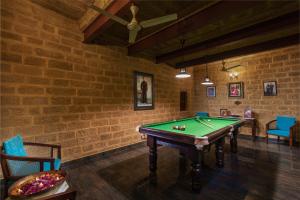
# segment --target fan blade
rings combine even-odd
[[[179,17],[177,15],[176,13],[174,14],[168,15],[160,17],[154,18],[149,20],[141,21],[140,24],[143,28],[145,28],[157,25],[168,22],[175,20]]]
[[[241,66],[240,64],[237,65],[225,68],[227,69],[225,70],[228,70]]]
[[[110,13],[105,10],[93,5],[89,5],[89,9],[90,8],[102,14],[107,17],[108,17],[117,22],[121,24],[126,26],[129,22],[128,22],[125,20],[117,16]]]
[[[141,29],[141,28],[142,27],[138,26],[139,27],[129,31],[129,43],[132,44],[135,42],[137,34]]]

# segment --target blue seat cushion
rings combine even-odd
[[[280,136],[285,137],[289,137],[290,133],[289,131],[274,129],[269,130],[267,132],[268,134]]]
[[[54,164],[54,168],[55,170],[59,170],[60,169],[61,161],[60,159],[55,159]],[[44,171],[50,171],[51,169],[51,167],[50,162],[44,162]]]
[[[277,129],[282,130],[289,131],[291,126],[292,126],[296,123],[296,119],[295,117],[281,116],[277,116],[276,121],[277,119],[276,126],[277,124]]]
[[[16,136],[11,138],[5,141],[4,141],[3,145],[4,151],[5,154],[15,156],[27,156],[27,154],[24,147],[23,142],[23,140],[21,136],[19,135]]]
[[[8,167],[11,175],[14,176],[26,176],[35,173],[39,172],[40,167],[39,162],[32,162],[24,161],[8,160]]]
[[[196,116],[207,117],[209,116],[208,112],[198,112],[197,111]]]
[[[20,161],[10,160],[9,159],[8,164],[11,175],[16,176],[25,176],[39,172],[40,172],[40,167],[39,162]],[[55,159],[54,164],[54,168],[55,170],[59,170],[60,169],[61,161],[60,159]],[[43,163],[44,167],[44,171],[48,171],[51,170],[50,166],[50,162],[45,162]]]

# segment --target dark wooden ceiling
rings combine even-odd
[[[189,66],[204,63],[255,52],[267,50],[297,43],[299,43],[299,7],[300,2],[298,0],[276,1],[271,0],[265,1],[245,1],[223,0],[199,1],[188,1],[172,0],[154,1],[136,0],[135,3],[139,8],[139,12],[137,17],[139,21],[145,20],[173,13],[177,13],[179,17],[177,21],[150,28],[143,29],[138,35],[137,41],[134,44],[128,45],[128,31],[126,27],[111,20],[104,26],[96,27],[100,25],[96,23],[89,25],[97,30],[92,37],[85,32],[85,42],[108,45],[114,45],[127,46],[129,55],[149,58],[158,63],[162,62],[174,67]],[[112,2],[111,8],[118,16],[130,21],[132,17],[129,8],[131,2],[128,0],[117,0]],[[185,48],[181,50],[180,39],[186,39]],[[122,1],[122,6],[115,6]]]
[[[181,18],[198,9],[212,2],[209,1],[169,1],[171,0],[165,1],[154,1],[136,0],[135,3],[139,8],[139,11],[136,18],[140,21],[162,16],[170,14],[177,13],[179,18]],[[118,45],[123,44],[121,45],[128,46],[128,31],[126,27],[121,25],[118,23],[113,22],[111,26],[105,30],[101,35],[105,37],[98,37],[94,42],[99,44]],[[146,36],[166,26],[171,23],[167,23],[153,27],[147,28],[140,31],[137,37],[137,40]],[[128,21],[129,21],[133,18],[128,6],[127,8],[118,13],[118,15]],[[111,39],[116,37],[116,40]]]
[[[48,9],[52,10],[72,19],[79,20],[83,15],[86,12],[87,8],[85,4],[85,1],[87,0],[80,0],[82,1],[76,0],[31,0],[31,1],[44,7]]]

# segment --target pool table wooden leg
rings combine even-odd
[[[224,167],[224,150],[225,138],[224,137],[220,138],[220,139],[216,141],[216,148],[215,152],[216,156],[216,165],[221,168],[222,167]]]
[[[179,164],[179,174],[178,179],[180,180],[184,179],[185,176],[187,171],[187,165],[188,161],[185,154],[181,152],[180,151]]]
[[[157,145],[156,138],[148,135],[147,140],[147,144],[149,147],[149,169],[151,174],[155,174],[156,173],[157,165]]]
[[[202,161],[202,152],[196,151],[192,153],[191,162],[192,160],[192,190],[196,192],[199,192],[201,188],[201,183],[200,181],[201,179],[200,174],[201,176],[201,171],[202,165],[201,167]]]
[[[231,138],[230,136],[230,140],[231,152],[233,153],[237,153],[237,137],[239,130],[236,128],[233,132]]]

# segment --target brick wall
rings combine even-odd
[[[178,80],[174,78],[176,70],[164,65],[158,65],[146,60],[126,56],[126,48],[82,44],[82,35],[77,22],[34,4],[27,0],[1,0],[1,128],[0,137],[2,141],[18,133],[28,141],[62,144],[64,161],[78,158],[138,142],[141,136],[135,131],[136,125],[188,116],[196,111],[207,110],[213,115],[219,115],[219,108],[228,108],[234,113],[241,114],[246,105],[250,105],[258,115],[261,135],[266,121],[272,119],[278,114],[288,114],[297,116],[299,121],[299,96],[300,90],[299,45],[291,47],[229,60],[228,65],[239,63],[243,66],[237,69],[240,73],[238,81],[243,81],[245,85],[245,98],[239,100],[243,103],[238,106],[234,105],[235,100],[227,98],[227,88],[226,84],[230,81],[227,74],[219,71],[221,62],[209,63],[209,73],[217,87],[217,98],[209,98],[205,97],[205,88],[200,83],[204,74],[204,66],[195,66],[194,71],[194,78],[183,80]],[[143,111],[133,111],[133,70],[146,72],[154,74],[155,80],[155,110]],[[262,84],[263,80],[276,80],[278,84],[278,96],[272,97],[263,97]],[[179,90],[187,90],[189,98],[189,112],[179,112]],[[245,128],[244,133],[250,132]]]
[[[266,122],[275,119],[276,115],[289,115],[296,116],[300,121],[300,54],[299,45],[289,47],[231,59],[226,61],[226,67],[241,64],[241,67],[233,69],[239,73],[238,79],[231,80],[228,73],[220,71],[222,65],[220,61],[208,64],[208,68],[209,76],[215,84],[216,88],[216,97],[206,97],[206,88],[201,83],[205,75],[205,66],[203,65],[194,67],[194,89],[193,110],[198,111],[207,111],[212,115],[219,115],[220,109],[225,108],[229,109],[234,114],[238,114],[242,115],[246,106],[251,106],[257,117],[259,122],[259,135],[264,137],[265,126]],[[244,82],[244,98],[241,99],[228,97],[228,82],[238,82],[240,81]],[[263,91],[263,81],[277,81],[277,86],[278,92],[277,96],[264,96]],[[243,128],[242,132],[246,134],[250,134],[250,128]],[[237,100],[241,102],[240,106],[235,104]]]
[[[62,144],[63,161],[70,160],[112,149],[141,141],[140,136],[135,130],[138,124],[160,121],[187,116],[190,112],[179,112],[179,90],[187,90],[191,95],[192,80],[181,81],[174,78],[177,71],[165,65],[157,65],[149,61],[127,56],[126,48],[109,47],[93,45],[86,45],[81,42],[83,37],[77,22],[34,4],[27,0],[1,0],[2,5],[1,12],[1,131],[1,141],[19,133],[28,141],[52,143],[58,143]],[[136,70],[154,74],[155,84],[155,110],[141,111],[133,111],[133,70]]]

